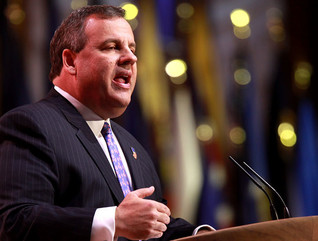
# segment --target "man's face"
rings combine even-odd
[[[87,38],[86,46],[75,56],[74,64],[76,67],[76,81],[78,93],[77,98],[85,105],[91,109],[97,114],[105,119],[117,117],[123,113],[130,102],[132,93],[135,87],[137,71],[134,36],[130,26],[124,18],[101,19],[90,16],[87,22],[85,31]]]

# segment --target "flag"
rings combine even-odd
[[[201,143],[202,157],[202,170],[203,184],[200,196],[200,202],[198,206],[197,223],[200,224],[206,223],[218,228],[231,226],[234,218],[232,207],[229,203],[225,194],[226,190],[227,170],[225,162],[227,150],[226,144],[227,130],[228,123],[226,118],[224,92],[220,79],[218,71],[217,55],[214,46],[212,30],[208,23],[208,19],[205,5],[196,1],[191,1],[194,7],[194,14],[192,18],[193,29],[187,36],[187,50],[189,62],[189,67],[191,68],[193,92],[196,99],[196,107],[195,105],[197,123],[208,123],[214,131],[213,139],[209,141]]]
[[[297,151],[297,156],[294,168],[294,179],[296,180],[290,188],[292,199],[297,200],[299,207],[292,208],[297,212],[293,215],[300,216],[318,215],[318,183],[317,179],[318,175],[318,141],[317,137],[318,131],[317,124],[317,118],[312,103],[307,100],[302,100],[300,103],[298,112]]]

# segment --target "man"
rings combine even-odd
[[[183,220],[171,218],[169,209],[163,202],[159,179],[152,162],[143,147],[124,129],[110,120],[121,115],[128,106],[136,81],[137,69],[135,52],[136,46],[133,33],[124,16],[124,10],[110,6],[89,6],[75,11],[62,23],[53,36],[50,47],[51,65],[50,78],[54,85],[47,97],[37,103],[18,108],[5,114],[0,121],[0,241],[15,240],[59,240],[123,240],[130,239],[134,240],[159,238],[167,240],[190,235],[195,227]]]

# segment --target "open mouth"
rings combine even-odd
[[[114,81],[122,84],[128,84],[129,82],[129,76],[125,75],[120,75],[122,76],[116,76],[114,79]]]
[[[131,78],[131,73],[129,72],[120,72],[116,74],[113,80],[113,81],[118,87],[125,88],[130,88]]]

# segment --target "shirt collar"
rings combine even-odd
[[[71,103],[78,111],[82,116],[87,123],[94,134],[94,135],[98,137],[100,135],[105,121],[109,123],[110,127],[111,126],[109,117],[106,121],[103,119],[75,98],[71,95],[57,86],[54,86],[54,89]]]

